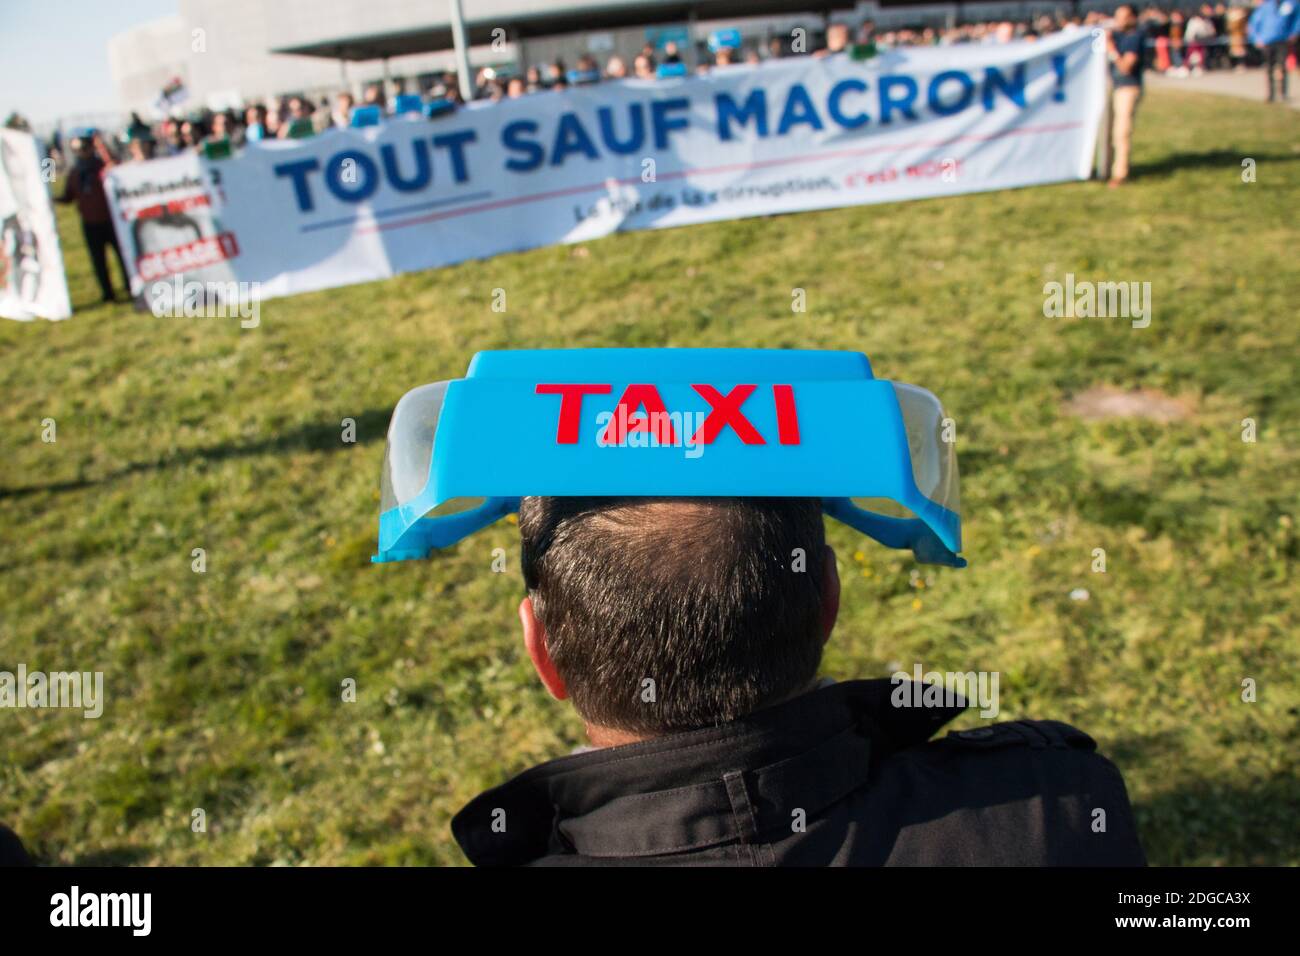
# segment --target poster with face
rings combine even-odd
[[[28,321],[38,318],[61,321],[72,314],[52,204],[43,173],[45,159],[38,141],[28,133],[0,128],[0,317]]]
[[[238,257],[241,250],[233,232],[224,226],[221,217],[225,204],[221,162],[214,162],[189,154],[116,167],[105,183],[133,295],[141,307],[151,308],[162,291],[169,294],[173,280],[183,277],[187,282],[200,284],[204,301],[221,301],[236,276],[229,261]]]

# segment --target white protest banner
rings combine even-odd
[[[332,130],[307,140],[250,144],[235,158],[210,161],[193,154],[113,169],[107,189],[136,294],[148,297],[147,285],[169,297],[187,281],[226,285],[231,296],[266,298],[358,282],[551,244],[580,241],[622,230],[665,228],[722,219],[958,194],[1088,178],[1104,99],[1104,55],[1090,31],[1072,30],[1034,42],[893,50],[861,62],[845,54],[722,68],[698,77],[610,82],[471,106],[433,120],[404,117],[367,129]]]
[[[52,203],[47,187],[46,160],[36,139],[30,133],[0,128],[0,317],[27,321],[37,318],[60,320],[72,315]]]

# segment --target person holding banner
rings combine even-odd
[[[1114,26],[1110,39],[1111,76],[1113,88],[1112,101],[1112,159],[1109,186],[1114,189],[1128,180],[1132,134],[1137,106],[1143,92],[1143,82],[1145,35],[1138,25],[1135,10],[1131,5],[1123,4],[1115,11]]]
[[[83,234],[104,302],[116,301],[107,254],[110,247],[114,251],[123,276],[123,282],[129,289],[129,276],[117,240],[110,215],[109,205],[103,182],[103,175],[115,162],[97,131],[87,136],[77,138],[70,144],[76,159],[68,174],[64,192],[59,201],[65,203],[76,203],[83,229]]]
[[[846,51],[849,44],[849,29],[847,25],[842,23],[831,23],[826,30],[826,43],[824,47],[814,52],[814,56],[821,57]]]
[[[331,123],[334,128],[344,129],[350,127],[352,110],[355,104],[355,100],[351,93],[346,91],[340,93],[336,96],[335,107],[331,114]]]

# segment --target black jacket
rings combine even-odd
[[[1085,733],[1056,721],[1017,721],[928,738],[960,712],[962,707],[901,708],[892,706],[890,680],[838,683],[722,726],[569,756],[542,764],[475,798],[452,820],[452,832],[470,861],[478,865],[721,865],[733,866],[916,865],[1145,865],[1121,774]]]
[[[0,824],[0,867],[32,866],[33,862],[28,855],[21,841],[15,833],[3,824]]]

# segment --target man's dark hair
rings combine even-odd
[[[800,498],[692,499],[525,497],[519,511],[523,572],[536,615],[545,627],[547,649],[579,714],[591,723],[632,732],[665,733],[725,723],[799,692],[815,678],[823,647],[822,580],[825,550],[821,500]],[[654,680],[654,703],[643,700],[644,680]]]

